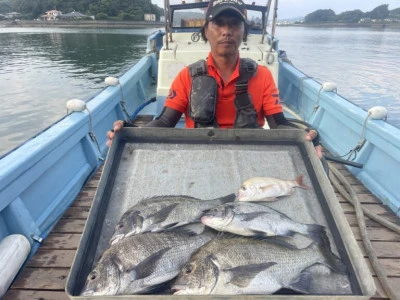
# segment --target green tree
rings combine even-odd
[[[29,18],[37,18],[49,10],[55,9],[60,11],[63,13],[68,13],[74,10],[89,15],[95,15],[101,13],[105,14],[110,17],[117,17],[121,14],[127,14],[138,20],[143,20],[144,13],[155,13],[158,19],[160,15],[163,15],[163,10],[156,5],[152,5],[151,0],[67,0],[0,0],[0,9],[5,12],[16,11]],[[127,15],[123,18],[129,18]]]
[[[366,15],[372,19],[383,19],[388,18],[389,14],[388,4],[384,4],[377,7],[370,12],[366,14]]]
[[[347,23],[357,23],[359,22],[362,17],[363,19],[364,13],[360,10],[355,10],[351,11],[347,11],[340,14],[336,16],[336,22]]]
[[[391,18],[395,18],[400,19],[400,8],[396,8],[396,9],[390,11],[389,13],[389,17]]]
[[[11,2],[7,0],[2,0],[4,1],[0,1],[0,14],[5,14],[11,12],[12,12],[12,6]]]
[[[335,20],[336,15],[334,11],[331,9],[323,9],[325,10],[320,10],[314,11],[314,12],[307,15],[306,16],[304,20],[305,23],[317,23],[330,22],[334,22]]]

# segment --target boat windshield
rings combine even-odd
[[[170,5],[172,32],[192,32],[199,31],[204,24],[205,20],[205,13],[209,2],[199,2],[197,3],[188,3],[184,4]],[[246,5],[247,11],[247,15],[248,23],[250,26],[250,33],[262,33],[263,27],[265,21],[267,8],[265,6],[251,5]]]

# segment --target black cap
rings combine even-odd
[[[244,2],[241,0],[211,0],[207,8],[206,15],[206,21],[210,21],[214,20],[217,16],[223,12],[228,11],[230,11],[236,14],[242,21],[246,22],[247,16],[246,18],[247,11],[246,13],[246,8]]]

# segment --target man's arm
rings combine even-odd
[[[168,107],[164,107],[163,110],[160,115],[153,120],[143,126],[144,127],[175,127],[182,115],[182,113],[174,109]]]
[[[297,128],[299,127],[294,124],[290,123],[286,118],[283,113],[277,113],[265,117],[268,124],[271,129],[284,129]]]
[[[287,120],[283,113],[276,113],[265,117],[268,124],[271,129],[286,129],[301,128],[295,124],[294,124]],[[319,145],[319,138],[318,133],[315,129],[305,128],[307,132],[305,139],[309,141],[312,141],[314,146],[315,146],[317,153],[317,154],[321,159],[322,155],[321,148]]]

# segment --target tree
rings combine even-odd
[[[336,15],[334,11],[331,9],[323,9],[325,10],[320,10],[314,11],[314,12],[307,15],[306,16],[304,20],[305,23],[317,23],[330,22],[334,22],[335,20]]]
[[[134,15],[136,20],[143,20],[144,13],[154,13],[158,17],[163,14],[163,10],[156,5],[152,5],[151,0],[67,0],[0,0],[0,14],[2,9],[6,13],[12,11],[18,12],[28,18],[37,18],[49,10],[55,9],[60,11],[63,13],[68,13],[75,10],[88,15],[95,15],[101,13],[111,17],[125,16],[123,18],[130,18],[125,14]]]
[[[395,18],[400,19],[400,8],[396,8],[396,9],[390,11],[389,13],[389,17],[391,18]]]
[[[370,12],[366,14],[369,18],[374,19],[384,19],[388,18],[389,14],[388,4],[384,4],[377,7]]]
[[[12,6],[10,2],[11,1],[6,0],[4,1],[0,1],[0,14],[5,14],[11,12],[12,12]]]
[[[357,23],[363,18],[364,14],[361,10],[355,10],[351,11],[347,11],[340,14],[336,16],[336,22],[347,23]]]

